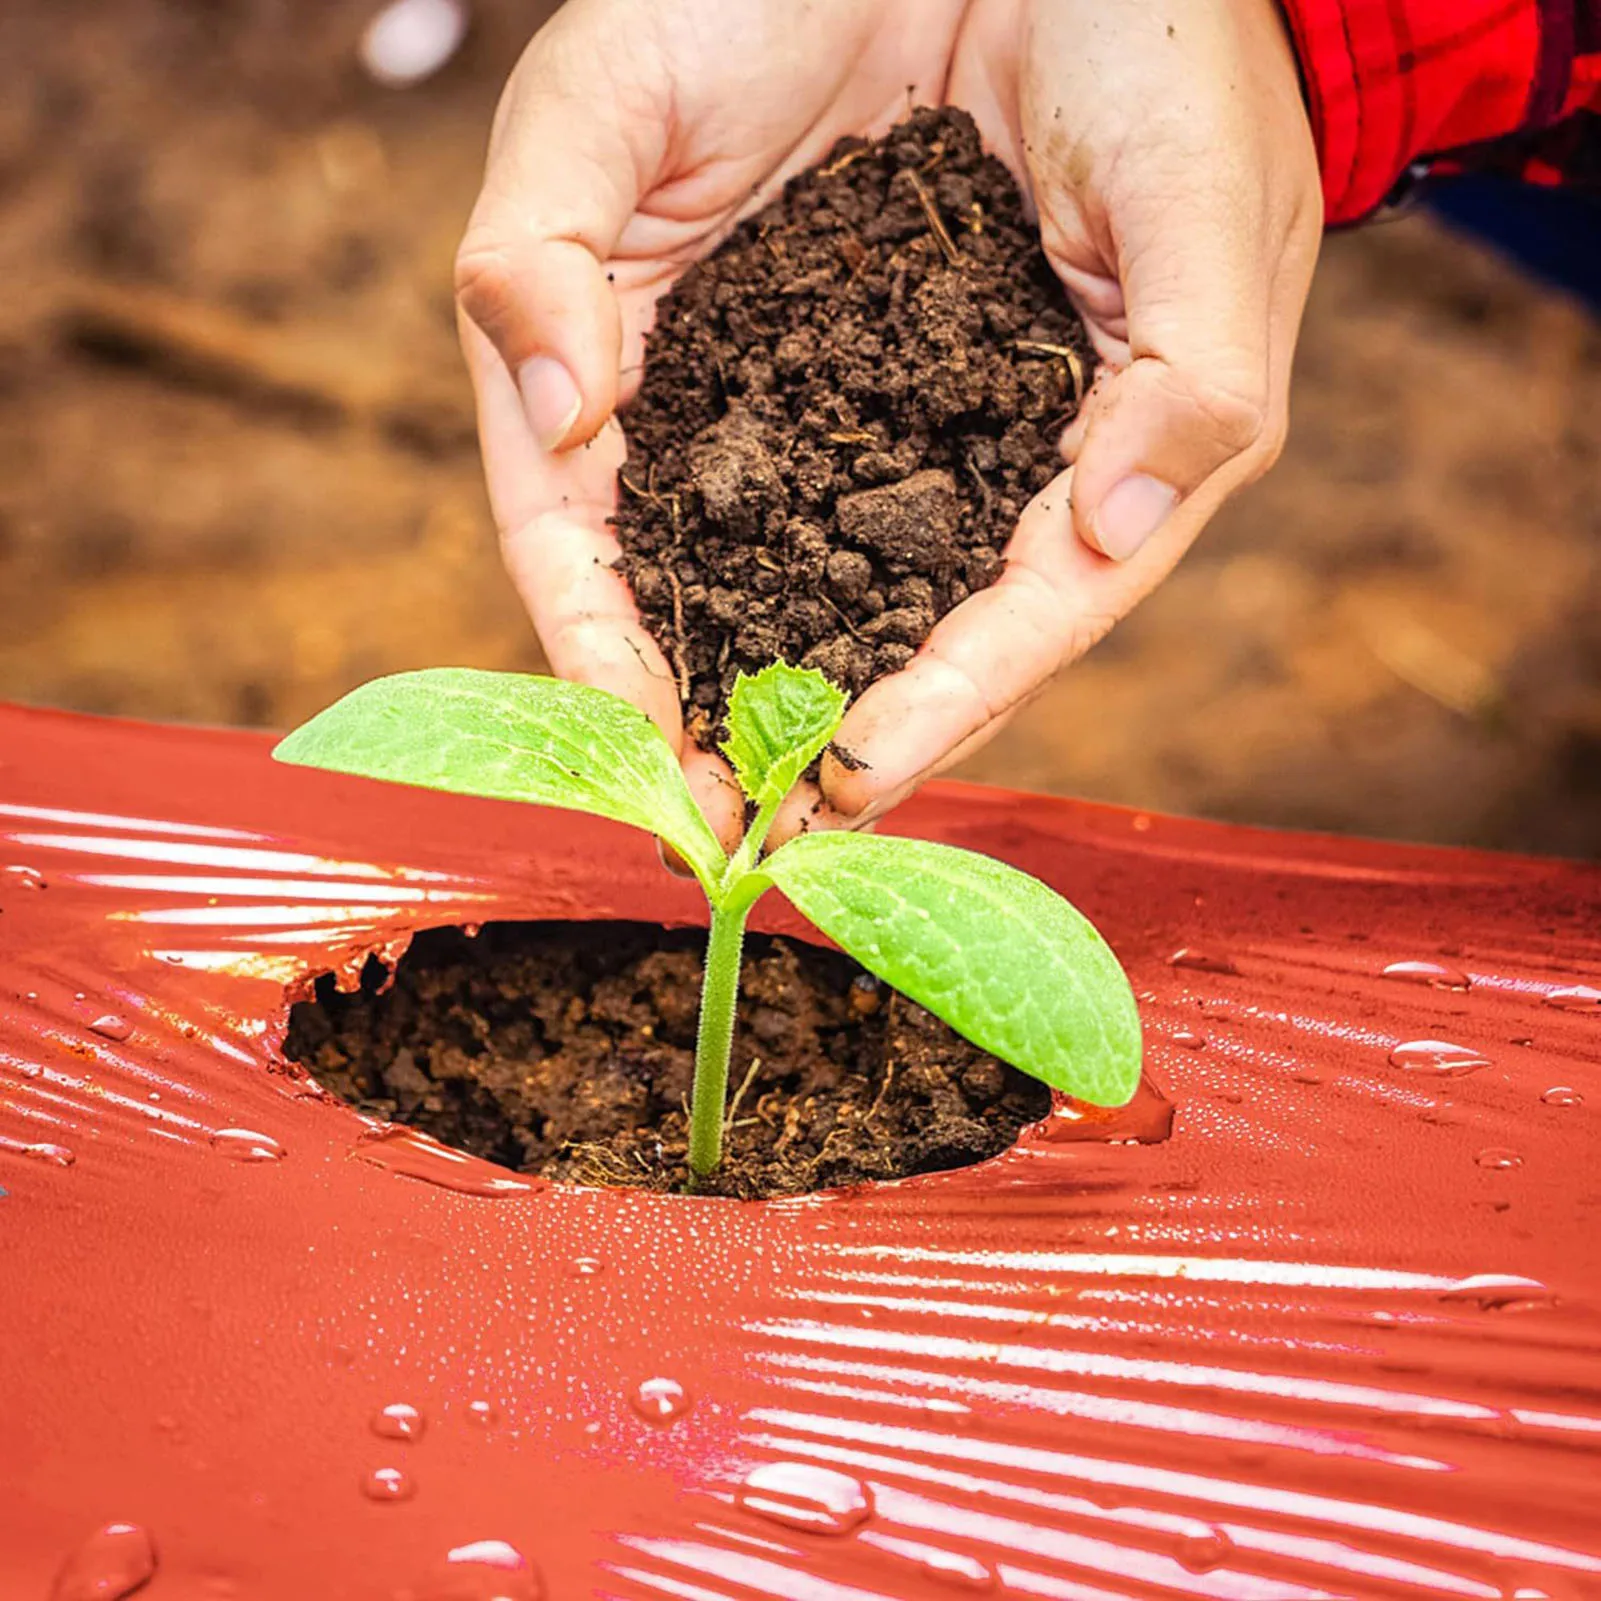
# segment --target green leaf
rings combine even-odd
[[[680,853],[707,887],[715,883],[725,864],[724,853],[691,796],[672,748],[647,716],[618,697],[590,687],[551,678],[467,669],[434,669],[383,677],[361,686],[281,740],[272,754],[281,761],[476,796],[518,800],[593,813],[657,834]]]
[[[1138,1088],[1142,1034],[1132,990],[1115,956],[1088,920],[1045,884],[1003,863],[954,847],[901,838],[832,832],[797,837],[768,857],[761,869],[805,916],[866,968],[938,1016],[981,1048],[1051,1086],[1099,1106],[1123,1105]]]
[[[761,809],[782,799],[826,746],[842,719],[847,697],[818,671],[775,662],[751,677],[740,674],[730,697],[728,719],[730,738],[721,746],[747,796]]]

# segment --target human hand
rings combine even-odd
[[[653,304],[679,270],[845,133],[881,132],[913,102],[947,98],[966,107],[1035,198],[1045,247],[1109,367],[1062,444],[1072,466],[1025,509],[999,581],[946,616],[906,669],[871,686],[853,707],[837,740],[856,763],[823,759],[823,794],[803,786],[773,828],[775,844],[801,827],[862,826],[983,742],[1061,667],[1084,652],[1163,578],[1227,494],[1267,468],[1283,440],[1290,358],[1322,226],[1316,165],[1292,52],[1272,0],[949,0],[939,6],[830,0],[801,16],[773,0],[732,10],[713,0],[573,0],[529,47],[498,112],[486,181],[458,262],[458,283],[491,493],[509,564],[555,672],[616,691],[645,709],[682,751],[691,785],[724,839],[737,836],[741,805],[720,759],[685,745],[673,678],[611,562],[618,550],[607,523],[625,447],[610,412],[634,390]]]
[[[846,134],[878,134],[904,117],[910,104],[940,100],[963,10],[961,0],[742,0],[571,0],[534,39],[508,83],[495,119],[484,185],[457,258],[457,286],[463,344],[476,393],[486,476],[507,562],[554,672],[619,694],[648,713],[680,752],[691,787],[727,846],[743,832],[743,806],[725,762],[685,741],[675,680],[612,563],[619,549],[608,523],[625,445],[612,411],[635,391],[655,301],[684,267]]]
[[[906,668],[871,685],[852,707],[835,741],[856,759],[851,768],[825,756],[822,800],[799,794],[773,831],[775,843],[801,827],[860,826],[883,814],[927,778],[978,748],[1062,667],[1084,653],[1166,576],[1225,497],[1270,466],[1284,440],[1291,359],[1323,225],[1318,170],[1292,49],[1272,0],[971,0],[956,46],[947,98],[973,113],[986,143],[1024,182],[1038,208],[1043,245],[1107,365],[1062,444],[1070,467],[1024,509],[1000,578],[945,616]]]

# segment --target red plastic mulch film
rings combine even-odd
[[[1151,1075],[1175,1110],[1087,1124],[1065,1108],[986,1166],[882,1188],[763,1205],[551,1187],[372,1126],[319,1094],[278,1053],[290,989],[440,923],[510,918],[695,919],[697,892],[662,873],[648,840],[594,821],[275,768],[263,739],[0,710],[0,1597],[614,1598],[725,1601],[948,1597],[955,1588],[1040,1598],[1598,1597],[1601,1587],[1601,871],[1583,866],[1247,831],[945,785],[896,814],[898,828],[995,852],[1065,891],[1108,933],[1141,993]]]

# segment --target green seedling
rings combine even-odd
[[[724,751],[749,802],[750,824],[733,856],[727,856],[694,802],[670,744],[643,712],[602,690],[549,678],[464,669],[423,670],[375,680],[351,693],[285,738],[273,752],[282,761],[465,794],[525,801],[597,814],[656,834],[686,862],[706,895],[710,915],[690,1120],[689,1167],[696,1178],[712,1174],[721,1159],[728,1074],[745,926],[752,906],[775,887],[814,925],[861,964],[985,1050],[1050,1086],[1097,1105],[1122,1105],[1137,1088],[1141,1058],[1140,1024],[1130,987],[1113,953],[1088,921],[1044,883],[994,859],[950,846],[907,838],[840,832],[801,834],[764,857],[761,849],[782,801],[828,744],[842,719],[846,697],[819,673],[776,663],[734,685]]]

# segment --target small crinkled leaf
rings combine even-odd
[[[847,697],[818,671],[775,662],[753,676],[739,675],[730,697],[728,716],[730,736],[721,746],[746,794],[760,806],[783,798],[820,754],[841,722]]]
[[[272,754],[282,761],[476,796],[518,800],[593,813],[658,834],[678,851],[706,883],[716,880],[724,855],[688,790],[670,744],[646,715],[619,698],[595,688],[551,678],[468,669],[430,669],[379,678],[356,689],[280,741]]]
[[[1141,1029],[1133,993],[1116,957],[1087,919],[1045,884],[999,861],[958,848],[910,839],[824,832],[795,838],[763,862],[763,871],[805,916],[866,968],[941,1018],[976,1045],[1056,1089],[1097,1105],[1121,1106],[1135,1094],[1141,1069]]]

